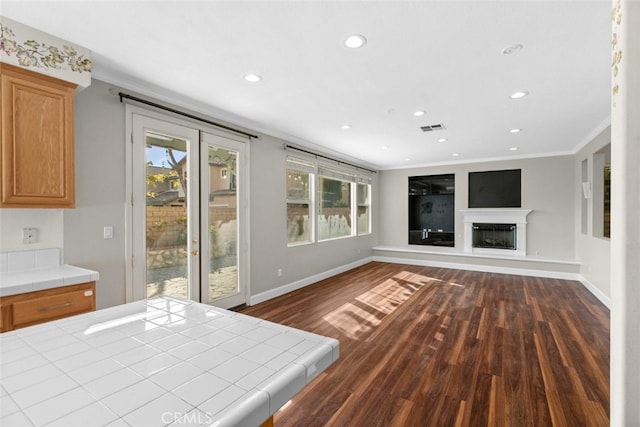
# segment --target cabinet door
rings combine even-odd
[[[74,166],[73,139],[74,93],[75,85],[5,64],[1,64],[2,115],[0,125],[2,129],[2,144],[0,156],[2,183],[0,202],[0,207],[74,207]]]

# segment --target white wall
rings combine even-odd
[[[598,236],[594,224],[594,198],[602,196],[602,192],[594,192],[592,199],[584,199],[582,188],[582,169],[583,161],[586,160],[588,165],[586,180],[594,185],[593,173],[594,154],[611,142],[611,131],[610,127],[603,131],[577,153],[574,157],[575,178],[574,182],[575,220],[575,246],[576,260],[580,261],[581,265],[580,273],[589,284],[594,287],[608,300],[611,296],[610,283],[610,239]],[[587,223],[583,231],[583,220]],[[583,215],[583,209],[586,209],[586,215]]]
[[[30,250],[48,248],[63,248],[63,209],[7,209],[0,209],[0,251],[5,252],[11,251]],[[23,244],[23,228],[36,228],[38,233],[37,242],[32,244]]]
[[[468,208],[468,172],[509,169],[521,169],[522,201],[522,208],[534,210],[528,215],[527,238],[527,255],[570,260],[574,258],[574,173],[572,156],[559,156],[542,158],[446,165],[430,167],[382,171],[380,179],[380,198],[385,202],[380,205],[380,221],[382,225],[379,236],[379,245],[406,246],[408,242],[408,177],[413,176],[450,173],[455,173],[456,242],[454,248],[444,248],[429,246],[429,250],[445,252],[464,252],[463,217],[459,210]]]

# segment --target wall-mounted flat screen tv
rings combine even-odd
[[[469,191],[468,208],[517,208],[521,207],[521,169],[513,169],[511,170],[505,170],[474,172],[469,172]]]

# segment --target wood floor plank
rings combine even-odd
[[[571,281],[407,265],[373,262],[275,299],[244,309],[244,313],[334,338],[340,341],[340,359],[300,392],[287,407],[275,414],[275,426],[420,426],[538,426],[609,425],[609,311],[577,282]]]

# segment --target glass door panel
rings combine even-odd
[[[243,284],[241,263],[243,258],[240,238],[242,225],[241,200],[243,196],[242,157],[243,144],[216,135],[204,134],[201,150],[201,223],[206,225],[207,236],[203,236],[201,272],[202,282],[202,302],[209,303],[225,308],[230,308],[246,303],[246,298]],[[208,239],[208,244],[203,244]]]
[[[189,299],[189,272],[188,223],[187,200],[185,196],[189,191],[187,177],[187,141],[180,138],[147,130],[145,134],[146,196],[146,294],[147,298],[163,295]]]

